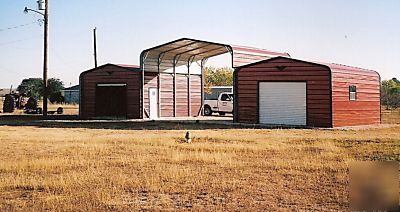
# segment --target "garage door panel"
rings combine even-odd
[[[127,108],[126,85],[124,84],[119,85],[116,84],[112,85],[104,84],[100,84],[96,86],[95,99],[95,116],[99,117],[104,116],[125,116],[126,118],[127,112]]]
[[[263,124],[271,124],[294,125],[306,125],[306,82],[260,82],[259,87],[259,122]]]

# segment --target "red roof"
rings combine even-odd
[[[376,71],[372,70],[363,68],[355,67],[352,66],[335,63],[331,63],[317,62],[313,62],[315,63],[327,66],[334,72],[358,72],[369,73],[373,73],[373,75],[380,74]]]
[[[130,68],[137,69],[141,67],[137,65],[135,65],[121,64],[115,64],[115,65],[126,68]]]
[[[231,45],[233,50],[236,51],[241,51],[246,52],[259,54],[266,55],[275,56],[275,57],[279,56],[290,57],[289,53],[284,52],[280,52],[272,51],[264,49],[257,48],[244,46],[232,45]]]

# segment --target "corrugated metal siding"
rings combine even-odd
[[[161,117],[173,117],[173,108],[174,110],[173,101],[174,101],[173,94],[173,74],[170,74],[164,73],[160,75],[161,77],[161,82],[160,80],[161,86],[161,91],[160,89],[161,95],[161,105],[160,103],[161,109]]]
[[[157,78],[157,73],[149,72],[145,72],[144,79],[144,95],[143,99],[144,107],[148,114],[149,110],[149,88],[157,88],[157,83],[158,85]],[[146,117],[146,115],[143,115],[143,117]]]
[[[232,47],[233,53],[233,67],[238,67],[264,60],[279,56],[289,57],[291,56],[287,53],[274,52],[262,49],[258,49],[250,47],[237,46],[233,45]]]
[[[176,75],[176,116],[179,117],[183,117],[188,116],[188,93],[187,89],[188,85],[188,79],[187,75],[186,75],[178,74],[180,75]]]
[[[332,93],[333,123],[333,127],[361,125],[378,124],[380,123],[380,77],[376,72],[370,71],[363,71],[359,69],[345,66],[334,65],[332,68]],[[349,85],[355,85],[357,89],[357,98],[354,102],[349,100]]]
[[[127,118],[140,118],[140,78],[140,72],[132,71],[116,66],[111,65],[107,65],[83,74],[82,74],[80,79],[82,92],[80,115],[83,118],[93,118],[95,115],[95,98],[96,84],[103,83],[127,83]]]
[[[190,78],[191,100],[191,116],[197,116],[199,113],[201,106],[201,77],[197,75],[191,75]]]
[[[275,58],[241,68],[235,71],[235,90],[236,95],[235,100],[235,121],[246,123],[258,123],[258,93],[257,84],[261,81],[281,81],[290,82],[303,81],[307,82],[307,126],[331,127],[331,107],[330,84],[330,69],[324,66],[285,58]],[[282,70],[278,67],[286,67]]]
[[[271,124],[294,125],[306,125],[306,87],[307,87],[305,82],[259,82],[259,122],[263,124]]]
[[[173,117],[173,113],[174,107],[173,103],[174,99],[173,88],[173,74],[165,73],[160,73],[160,97],[161,117]],[[176,117],[187,117],[189,112],[188,85],[188,74],[176,74]],[[190,75],[191,98],[191,116],[197,116],[201,106],[201,77],[197,75]],[[158,73],[150,72],[145,72],[144,101],[144,105],[147,111],[149,110],[148,88],[152,87],[157,88],[158,79],[157,79]]]

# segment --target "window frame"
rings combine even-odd
[[[228,94],[222,94],[221,97],[221,101],[231,101],[231,99]],[[223,100],[223,97],[226,95],[228,99],[229,100]]]
[[[355,85],[349,85],[349,101],[356,101],[357,99],[357,86]],[[354,96],[354,98],[351,97]]]

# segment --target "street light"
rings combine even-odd
[[[47,115],[48,109],[47,105],[48,101],[47,99],[48,95],[48,47],[48,8],[49,0],[43,1],[45,0],[39,0],[37,1],[38,7],[38,10],[36,10],[30,9],[26,7],[25,6],[24,13],[28,13],[29,11],[34,12],[43,16],[44,20],[44,49],[43,70],[43,116],[46,117]],[[37,11],[39,10],[44,10],[44,13]]]

